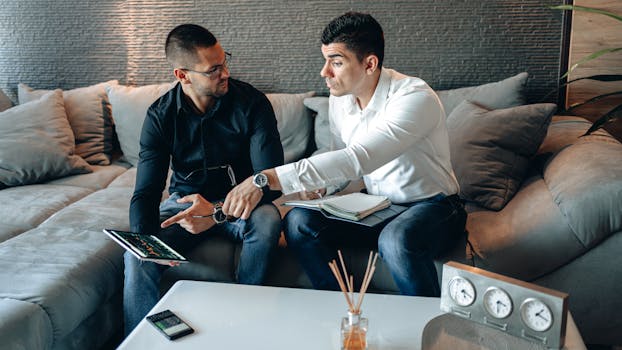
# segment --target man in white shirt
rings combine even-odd
[[[440,292],[433,258],[453,246],[465,233],[466,213],[457,195],[459,187],[451,166],[444,110],[436,94],[424,81],[381,67],[384,56],[384,39],[381,25],[369,14],[349,12],[331,21],[323,31],[321,48],[325,61],[321,74],[330,90],[329,115],[333,144],[332,151],[264,171],[248,178],[229,193],[223,206],[223,212],[236,217],[246,218],[263,195],[262,187],[289,193],[300,192],[305,199],[324,194],[327,188],[338,188],[346,181],[363,178],[368,193],[387,196],[393,203],[410,207],[391,221],[371,228],[327,218],[317,211],[295,208],[286,215],[284,227],[288,247],[294,250],[315,288],[337,290],[338,286],[327,263],[334,258],[337,248],[353,244],[376,247],[403,295],[439,296]]]

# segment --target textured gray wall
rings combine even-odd
[[[319,75],[322,63],[319,38],[322,29],[331,19],[349,10],[371,13],[383,26],[387,43],[385,65],[407,74],[421,77],[437,90],[496,81],[523,71],[530,72],[529,97],[534,102],[556,85],[560,61],[562,12],[547,9],[545,5],[558,4],[560,0],[493,0],[487,1],[465,0],[369,1],[199,0],[160,1],[156,0],[0,0],[0,86],[14,101],[17,82],[24,82],[35,88],[74,88],[117,78],[121,83],[138,85],[172,81],[172,73],[164,58],[163,43],[168,32],[177,25],[184,23],[197,23],[205,26],[217,36],[225,49],[233,53],[232,76],[251,83],[265,92],[299,92],[314,90],[321,94],[328,93]]]

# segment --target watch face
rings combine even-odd
[[[268,185],[268,179],[266,175],[262,173],[258,173],[253,177],[253,181],[254,185],[258,187],[258,188],[262,188]]]
[[[463,306],[468,306],[472,304],[475,300],[475,289],[473,285],[470,281],[465,278],[457,276],[450,280],[448,286],[448,290],[450,298],[458,305]]]
[[[213,218],[214,222],[215,222],[218,224],[225,222],[227,219],[227,215],[222,211],[222,207],[219,206],[215,206],[214,209]]]
[[[551,310],[545,303],[538,299],[534,298],[528,298],[522,303],[520,310],[521,319],[526,326],[535,331],[542,332],[547,330],[553,325],[553,319]]]
[[[508,293],[501,289],[496,287],[492,287],[487,290],[483,296],[483,303],[484,307],[488,314],[496,318],[501,319],[508,317],[512,311],[513,306],[512,301]]]

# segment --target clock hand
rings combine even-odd
[[[542,310],[541,310],[534,315],[537,317],[539,317],[548,322],[549,320],[540,314],[545,311],[544,310],[543,308]]]
[[[472,296],[468,293],[467,293],[465,289],[462,289],[461,292],[462,294],[468,296],[466,297],[470,297]]]

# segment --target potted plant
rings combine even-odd
[[[616,106],[597,119],[584,135],[588,135],[598,129],[622,116],[622,104]],[[608,11],[590,7],[571,5],[559,5],[549,7],[555,10],[582,11],[599,14],[610,17],[622,23],[622,16],[616,14]],[[562,80],[568,77],[570,73],[579,66],[585,63],[598,58],[603,55],[612,53],[622,51],[622,47],[614,47],[599,50],[584,57],[570,67],[560,79]],[[622,90],[610,92],[593,97],[579,103],[573,104],[559,113],[574,115],[574,111],[580,107],[597,102],[611,96],[622,95]],[[607,82],[616,81],[622,81],[622,74],[600,74],[572,79],[562,84],[560,88],[568,85],[580,80],[591,80]]]

